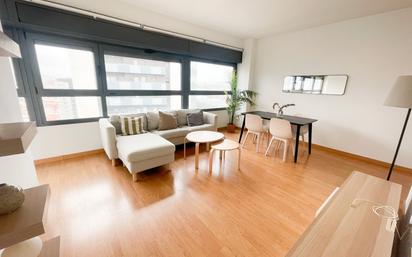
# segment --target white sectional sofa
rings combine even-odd
[[[169,111],[176,114],[178,124],[178,128],[167,130],[158,130],[158,112],[140,113],[126,116],[143,117],[143,126],[146,133],[135,135],[123,136],[121,133],[120,120],[120,116],[112,116],[109,118],[103,118],[99,120],[100,131],[102,143],[107,156],[115,166],[117,158],[121,160],[123,164],[133,176],[133,180],[136,181],[138,177],[138,173],[148,169],[172,163],[174,159],[175,145],[183,144],[185,137],[189,132],[203,130],[217,131],[217,115],[209,112],[203,112],[203,116],[204,124],[199,126],[188,126],[186,117],[188,113],[195,112],[199,110],[181,109],[183,110]]]

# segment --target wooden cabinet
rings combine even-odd
[[[359,172],[354,171],[351,175],[344,183],[340,189],[326,205],[305,232],[288,253],[286,257],[352,257],[356,256],[363,257],[390,257],[395,234],[393,219],[389,219],[377,214],[376,207],[381,206],[388,206],[397,212],[399,208],[400,197],[401,193],[401,185]],[[388,216],[388,211],[384,213]]]

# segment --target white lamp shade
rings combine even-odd
[[[384,103],[385,105],[389,106],[405,108],[412,108],[412,75],[403,76],[399,76],[395,84],[391,90]]]

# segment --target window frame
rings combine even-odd
[[[100,72],[100,66],[98,55],[98,44],[91,42],[64,37],[60,37],[36,33],[26,33],[27,48],[30,56],[29,61],[31,63],[33,79],[33,85],[37,103],[37,111],[40,117],[40,124],[44,126],[76,123],[95,121],[104,116],[105,112],[105,99],[102,98],[103,90]],[[35,44],[39,44],[66,48],[70,49],[87,50],[92,52],[94,57],[94,66],[96,73],[96,79],[97,89],[92,90],[88,89],[47,89],[43,87],[39,64],[36,53]],[[42,99],[44,97],[83,97],[86,96],[94,96],[100,98],[102,115],[97,117],[68,119],[60,120],[48,121],[46,117],[45,111]]]
[[[237,73],[237,65],[238,64],[215,61],[206,60],[198,58],[190,58],[188,62],[188,69],[189,83],[190,85],[190,81],[191,67],[190,62],[200,62],[212,64],[223,65],[229,66],[233,67],[233,71]],[[220,91],[216,90],[212,91],[213,90],[191,90],[191,86],[189,86],[189,88],[187,98],[187,109],[189,106],[189,96],[192,95],[225,95],[225,91],[221,90]],[[218,107],[216,108],[212,108],[204,109],[202,110],[209,111],[215,111],[224,110],[227,108],[225,107]],[[231,90],[226,92],[231,93]]]
[[[181,96],[181,105],[183,109],[189,108],[189,95],[224,95],[226,91],[191,90],[190,79],[190,61],[231,66],[236,73],[238,64],[190,57],[182,55],[132,47],[119,44],[114,45],[105,43],[92,39],[82,39],[64,35],[49,34],[44,32],[26,32],[21,29],[17,29],[13,28],[8,30],[15,36],[15,40],[20,43],[22,55],[22,59],[13,59],[13,63],[17,85],[18,97],[25,97],[30,119],[36,122],[38,126],[46,126],[92,122],[96,121],[103,117],[108,117],[107,102],[107,97],[116,96],[164,96],[177,95]],[[114,90],[108,89],[104,55],[106,54],[160,61],[173,62],[177,62],[181,64],[181,90]],[[36,43],[53,46],[91,51],[94,55],[97,89],[45,89],[43,86],[35,48]],[[95,96],[100,97],[102,116],[98,117],[69,119],[49,121],[46,118],[42,97],[73,97],[75,96]],[[202,109],[205,111],[212,111],[225,110],[225,107]]]
[[[106,102],[106,97],[136,96],[166,96],[177,95],[181,96],[181,105],[184,109],[184,97],[183,92],[184,84],[183,80],[184,76],[184,60],[180,57],[170,54],[155,52],[148,53],[147,50],[131,48],[130,47],[116,46],[104,44],[99,45],[99,57],[102,64],[101,67],[101,73],[103,78],[103,88]],[[107,83],[107,76],[105,62],[105,54],[110,55],[143,59],[158,61],[169,62],[176,62],[181,64],[181,85],[180,90],[147,90],[141,89],[121,90],[117,90],[109,89]],[[108,116],[107,105],[105,105],[106,111],[105,115]]]

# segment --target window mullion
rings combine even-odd
[[[182,61],[182,107],[186,109],[189,108],[189,97],[191,89],[190,80],[190,61],[186,59]]]
[[[98,78],[100,82],[101,98],[102,107],[102,111],[103,117],[108,117],[107,104],[107,94],[108,96],[107,83],[106,72],[104,58],[104,51],[102,45],[98,44],[98,51],[97,55],[98,61],[97,69],[98,73]]]

